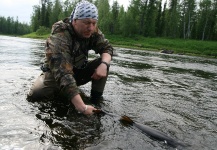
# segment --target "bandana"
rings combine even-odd
[[[71,14],[71,22],[74,19],[82,19],[89,18],[98,20],[98,11],[95,5],[87,1],[82,1],[78,3],[75,7]]]

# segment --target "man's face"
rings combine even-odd
[[[73,20],[73,23],[72,23],[77,34],[82,38],[89,38],[95,30],[97,25],[97,20],[93,19],[85,18],[87,19],[79,19]]]

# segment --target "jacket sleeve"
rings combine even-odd
[[[107,40],[99,29],[96,30],[98,31],[94,33],[93,48],[95,52],[95,53],[99,53],[101,55],[103,53],[107,53],[111,55],[112,57],[113,55],[113,48],[109,42],[108,39]]]
[[[71,64],[71,58],[69,44],[70,44],[69,41],[65,35],[64,32],[64,31],[59,30],[61,31],[57,31],[53,32],[51,36],[47,39],[46,44],[46,51],[45,49],[47,63],[54,77],[56,82],[60,89],[60,92],[66,96],[69,100],[79,93],[79,90],[76,84],[76,82],[73,76],[73,64]]]

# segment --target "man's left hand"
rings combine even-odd
[[[93,79],[98,80],[102,78],[107,76],[107,65],[102,63],[97,67],[97,68],[94,73],[91,77]]]

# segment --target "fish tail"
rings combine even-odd
[[[187,143],[182,142],[173,140],[169,141],[165,141],[167,140],[163,141],[167,144],[168,144],[174,147],[180,147],[180,146],[184,148],[185,147],[190,147],[191,145]]]

